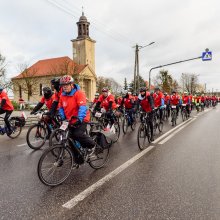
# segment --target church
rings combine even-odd
[[[60,77],[67,74],[73,76],[75,83],[79,84],[81,88],[85,93],[88,100],[92,101],[96,92],[96,83],[97,77],[95,71],[95,43],[97,42],[90,38],[89,33],[89,26],[90,24],[82,11],[82,15],[77,23],[78,31],[78,35],[76,39],[71,40],[72,44],[73,51],[73,55],[72,59],[67,56],[40,60],[31,66],[26,68],[18,75],[12,79],[13,86],[14,100],[17,101],[22,98],[26,101],[31,103],[35,103],[39,101],[42,95],[42,88],[46,86],[50,86],[50,80],[56,77]]]

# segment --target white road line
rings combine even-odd
[[[174,136],[176,135],[174,134],[176,134],[187,126],[191,123],[197,119],[195,118],[191,120],[191,121],[180,128],[164,139],[160,142],[159,143],[160,145],[165,143]]]
[[[19,147],[27,145],[27,143],[22,144],[16,146]]]
[[[172,132],[185,124],[191,120],[193,119],[191,118],[189,118],[189,119],[184,122],[183,122],[177,126],[173,128],[164,134],[162,135],[154,141],[151,143],[157,143],[166,136]]]
[[[61,206],[68,209],[74,208],[73,207],[75,206],[80,202],[82,201],[96,190],[123,171],[139,159],[154,148],[156,147],[152,146],[149,146],[149,147],[136,155],[110,173],[86,189],[70,200],[66,203]]]

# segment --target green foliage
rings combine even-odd
[[[12,101],[12,104],[15,110],[18,110],[20,106],[18,102],[14,101]]]
[[[139,88],[142,87],[146,87],[146,82],[141,75],[140,77],[139,75]],[[132,80],[132,81],[129,85],[131,92],[134,92],[134,80]],[[137,81],[136,82],[136,88],[138,88]]]

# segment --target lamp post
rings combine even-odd
[[[155,43],[156,42],[152,42],[144,46],[140,46],[137,44],[132,48],[135,48],[135,60],[134,75],[134,92],[137,93],[135,92],[139,91],[140,82],[139,81],[139,50],[146,47],[151,45]],[[136,85],[137,83],[137,87]]]

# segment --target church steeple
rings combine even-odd
[[[89,38],[89,27],[90,23],[87,20],[86,16],[85,16],[83,11],[82,10],[82,15],[79,20],[80,21],[76,23],[78,27],[78,35],[77,39]]]

